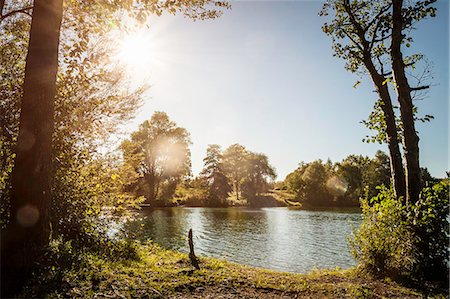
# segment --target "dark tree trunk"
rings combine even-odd
[[[6,229],[1,235],[2,241],[1,247],[2,283],[6,279],[18,282],[24,279],[20,274],[28,272],[40,251],[48,244],[50,231],[49,226],[49,206],[51,199],[52,163],[52,139],[54,124],[54,100],[56,89],[56,77],[58,66],[58,53],[59,39],[63,8],[63,0],[35,0],[26,62],[23,99],[21,105],[19,132],[16,149],[16,158],[12,176],[12,183],[10,221]],[[4,285],[2,285],[2,292],[6,291]]]
[[[3,16],[3,9],[5,4],[5,0],[0,0],[0,17]]]
[[[148,187],[148,191],[146,195],[146,200],[145,202],[150,205],[154,204],[157,198],[157,197],[159,190],[159,178],[155,171],[154,170],[144,175],[144,179]]]
[[[154,202],[155,198],[155,190],[156,186],[155,177],[151,174],[147,174],[145,175],[144,175],[146,183],[148,187],[148,191],[146,197],[146,202],[147,204],[151,204]]]
[[[421,190],[421,181],[419,157],[419,138],[415,129],[413,106],[410,87],[405,72],[405,66],[401,49],[403,38],[402,30],[403,26],[403,19],[402,10],[403,0],[393,0],[393,22],[391,44],[391,55],[393,75],[400,106],[401,118],[403,126],[403,142],[406,167],[406,186],[407,192],[406,197],[406,201],[412,203],[416,202],[419,198],[419,194]]]
[[[385,78],[378,73],[371,59],[369,58],[365,58],[364,63],[370,75],[382,102],[381,107],[384,115],[386,126],[386,131],[390,160],[391,178],[396,196],[405,198],[406,194],[406,186],[405,177],[401,154],[400,150],[395,118],[392,103],[387,84],[385,84]]]
[[[345,0],[344,3],[345,9],[356,31],[361,44],[363,55],[363,62],[372,79],[382,102],[382,108],[386,125],[386,132],[390,158],[391,178],[395,193],[396,196],[405,198],[406,192],[406,188],[405,175],[400,151],[394,111],[393,110],[392,103],[388,88],[386,84],[383,84],[385,81],[384,75],[380,74],[377,70],[372,60],[370,44],[366,39],[365,35],[365,31],[361,24],[356,20],[350,7],[349,0]]]

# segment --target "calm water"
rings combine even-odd
[[[188,228],[193,228],[196,255],[214,257],[252,266],[268,268],[277,270],[303,273],[315,268],[333,268],[337,266],[347,268],[356,264],[350,254],[347,242],[347,236],[351,234],[353,228],[358,226],[362,220],[359,213],[344,211],[314,211],[292,210],[285,208],[244,209],[230,208],[168,208],[152,210],[140,211],[134,221],[129,221],[122,225],[120,230],[129,237],[141,240],[151,239],[164,247],[188,252],[187,237]]]

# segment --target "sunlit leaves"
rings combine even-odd
[[[138,131],[134,132],[129,140],[125,140],[121,145],[124,159],[124,166],[129,167],[137,174],[136,180],[128,182],[128,185],[135,185],[143,191],[138,191],[136,195],[144,195],[149,202],[153,202],[156,199],[166,199],[172,196],[175,191],[176,184],[183,178],[190,175],[191,163],[189,146],[191,142],[188,131],[182,127],[178,127],[176,123],[170,120],[166,113],[162,112],[155,112],[150,119],[141,124]],[[142,188],[138,187],[139,184]]]
[[[380,185],[390,186],[390,171],[389,158],[385,153],[378,151],[373,159],[359,155],[349,155],[339,163],[333,163],[329,160],[325,163],[321,160],[317,160],[309,163],[301,162],[296,170],[287,175],[284,184],[288,191],[292,192],[297,200],[305,204],[314,206],[357,205],[359,198],[364,196],[368,192],[371,196],[377,193],[375,186]]]

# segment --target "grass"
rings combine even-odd
[[[107,258],[91,253],[84,253],[78,256],[78,261],[65,268],[51,267],[43,273],[39,273],[26,287],[20,296],[24,297],[69,298],[422,298],[421,294],[414,290],[403,287],[393,282],[378,280],[360,274],[356,269],[344,270],[315,270],[307,274],[299,274],[285,273],[249,267],[211,258],[200,258],[201,270],[195,270],[191,267],[187,254],[163,249],[153,243],[144,245],[136,245],[137,257],[133,259],[127,258]]]

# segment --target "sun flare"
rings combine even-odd
[[[139,76],[140,78],[150,75],[151,71],[160,61],[160,54],[154,42],[148,32],[144,31],[137,31],[124,35],[120,40],[118,44],[118,52],[117,56],[118,60],[128,71],[133,77]]]

